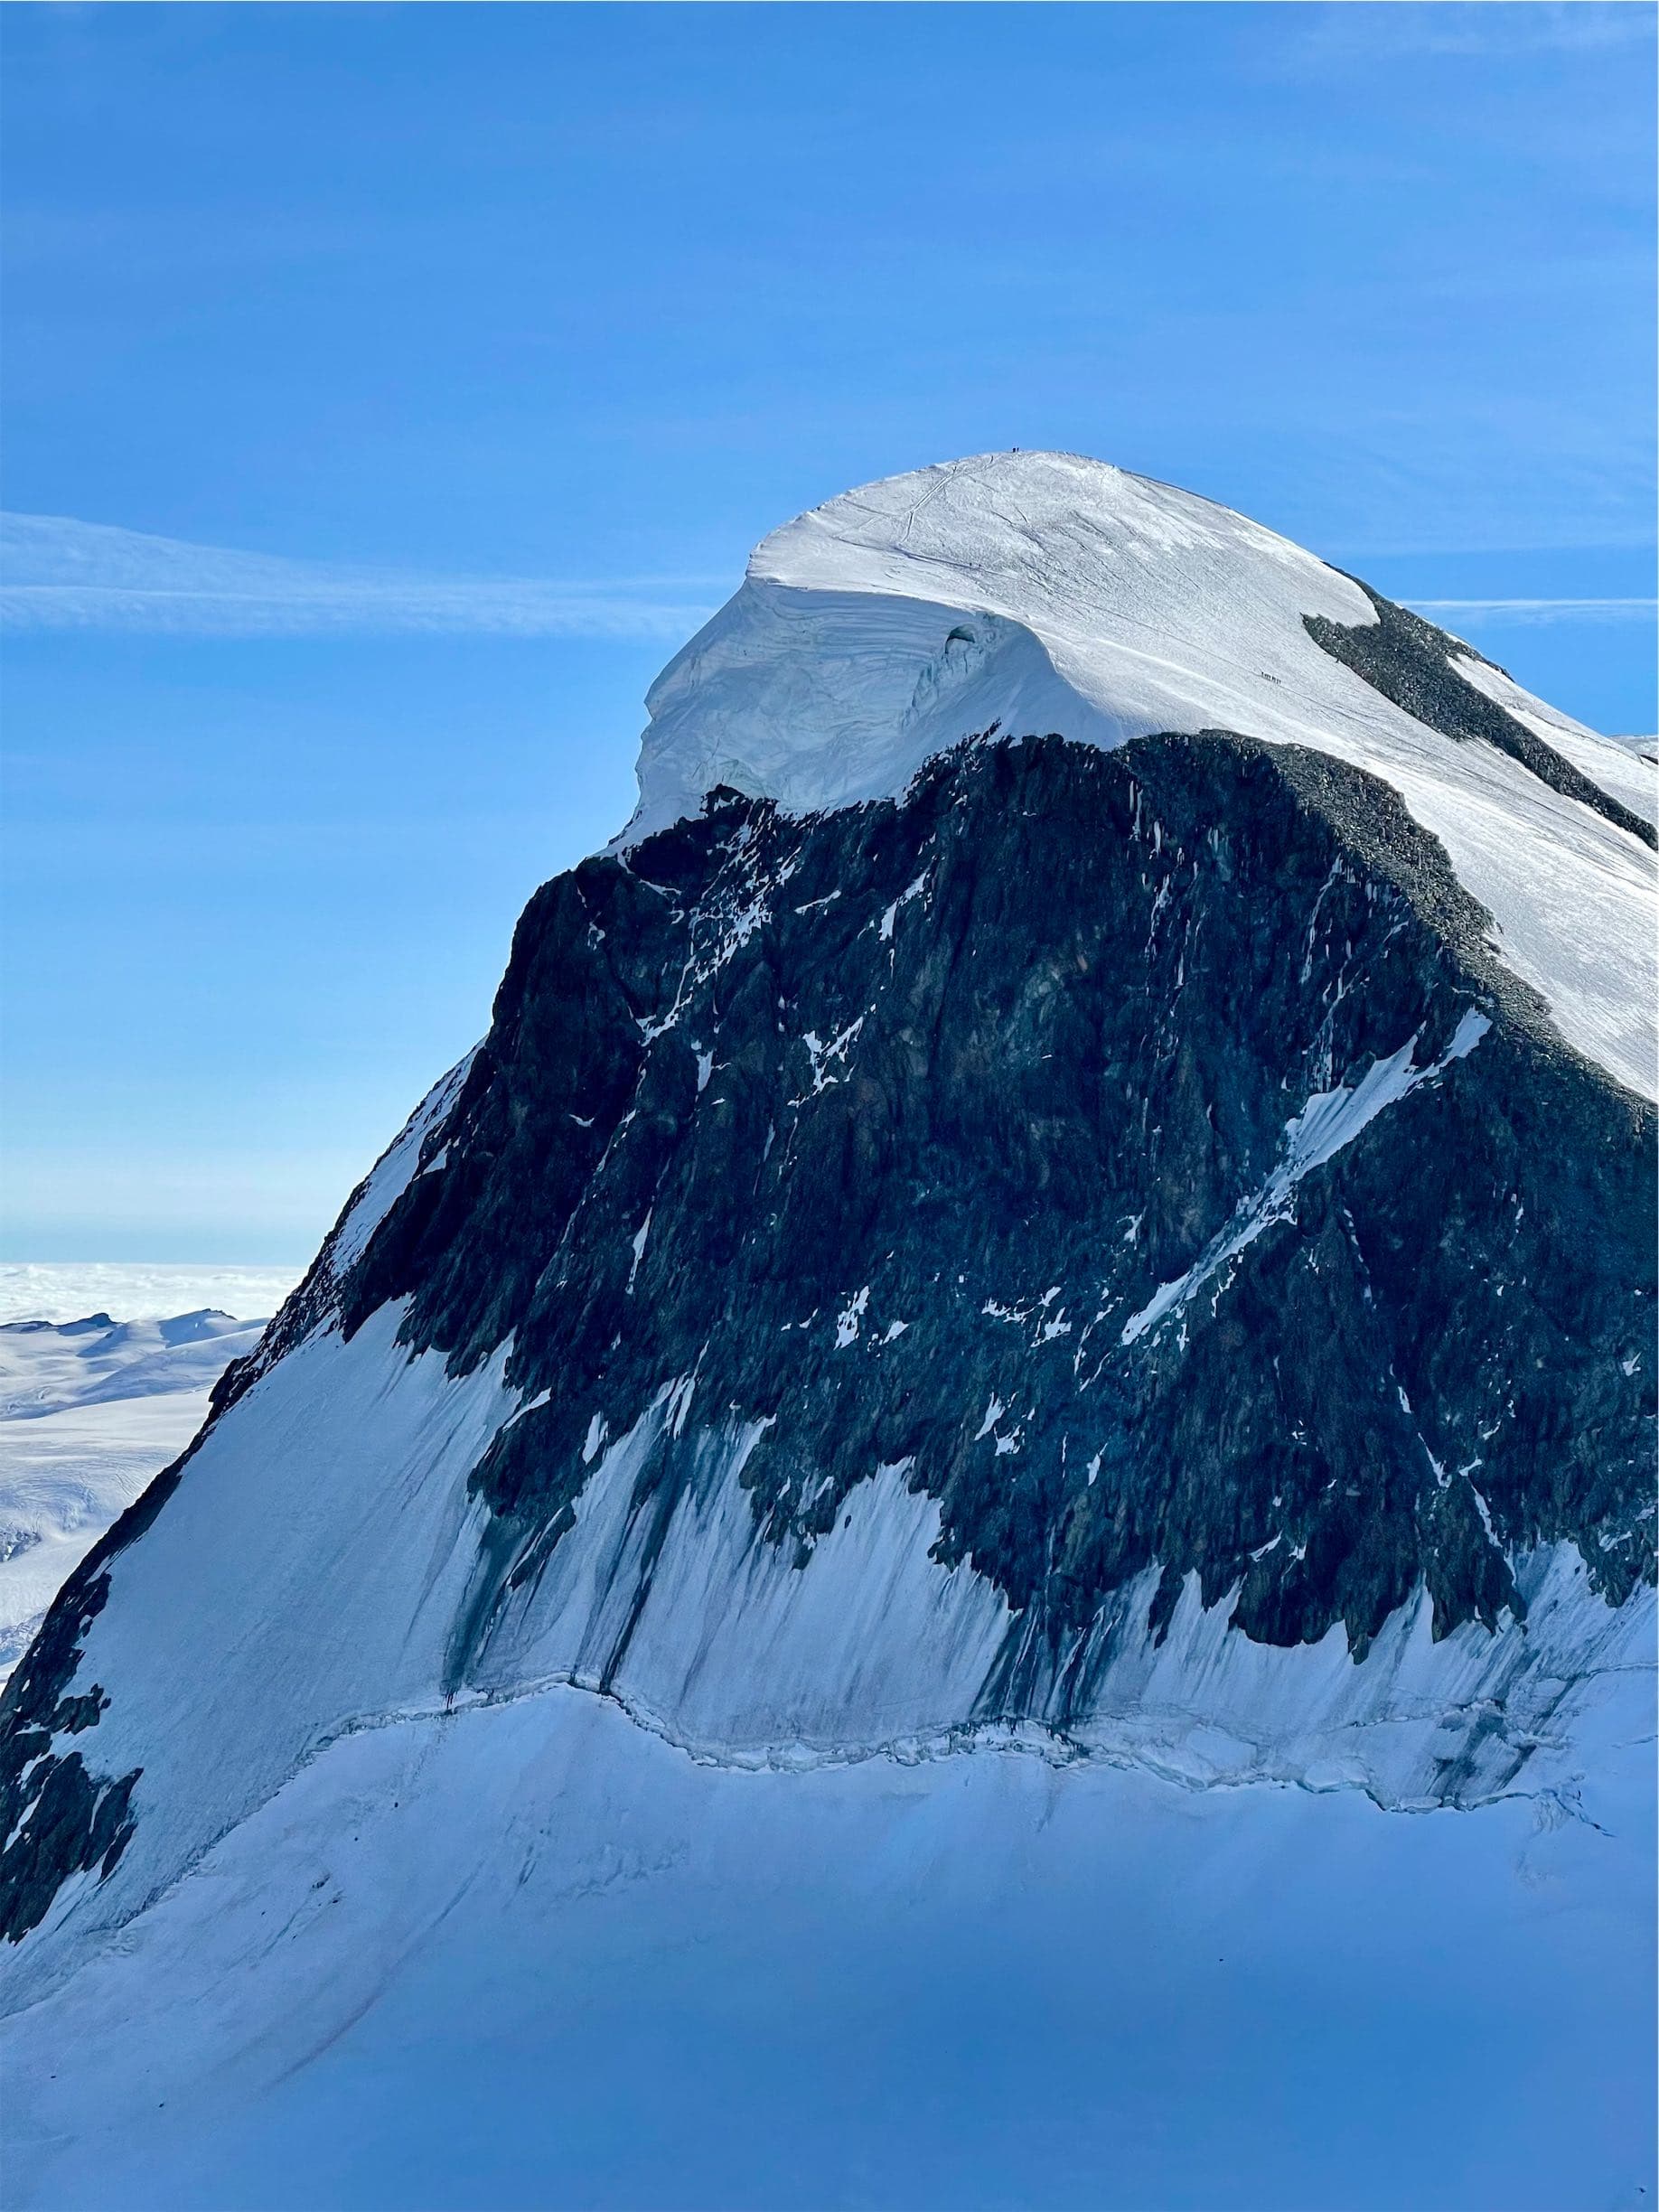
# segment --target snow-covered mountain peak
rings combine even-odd
[[[1330,692],[1336,673],[1303,628],[1305,614],[1351,625],[1376,620],[1364,592],[1299,548],[1226,508],[1097,461],[1054,453],[1006,453],[939,464],[853,490],[772,532],[751,557],[744,586],[668,667],[650,695],[652,721],[642,746],[640,834],[695,808],[717,781],[812,811],[899,791],[930,755],[993,719],[1108,744],[1153,730],[1265,725],[1264,734],[1300,735],[1286,708]]]
[[[1561,716],[1470,652],[1267,529],[1198,496],[1076,455],[1012,452],[938,464],[848,492],[775,530],[755,549],[739,591],[670,662],[651,689],[639,764],[641,801],[624,846],[698,811],[708,792],[722,784],[811,814],[903,792],[929,758],[993,727],[1006,739],[1048,733],[1110,748],[1139,736],[1215,731],[1312,750],[1382,779],[1444,848],[1457,877],[1495,922],[1492,951],[1540,995],[1567,1041],[1632,1090],[1653,1094],[1654,973],[1651,840],[1655,778],[1624,750]]]
[[[28,1299],[65,1324],[0,1330],[14,1482],[0,1500],[0,1637],[29,1642],[0,1701],[0,2058],[7,2083],[8,2203],[96,2205],[759,2203],[998,2201],[1145,2204],[1235,2198],[1169,2168],[1160,2123],[1145,2185],[1073,2123],[1167,2014],[1183,2082],[1225,2075],[1233,2044],[1325,2049],[1338,2088],[1376,2076],[1373,2029],[1333,2042],[1330,1964],[1424,2060],[1424,2113],[1512,2111],[1492,2085],[1552,2081],[1561,2151],[1519,2196],[1476,2139],[1446,2186],[1457,2202],[1585,2203],[1581,2110],[1645,2096],[1641,1934],[1651,1923],[1654,1117],[1589,1063],[1644,1082],[1651,1067],[1652,765],[1551,711],[1448,636],[1222,509],[1064,455],[1003,455],[872,487],[787,527],[654,690],[638,834],[543,885],[523,913],[484,1040],[427,1093],[257,1345],[196,1291],[127,1325],[114,1286]],[[875,2080],[895,2109],[978,2110],[996,2078],[997,2189],[976,2142],[907,2178],[855,2130],[842,2164],[801,2136],[794,2089],[851,2050],[821,2100],[838,2144]],[[190,1375],[208,1420],[142,1494],[74,1507],[56,1476],[118,1401],[123,1434]],[[588,2120],[569,2054],[609,2053],[627,2122],[648,2079],[672,2170],[630,2189],[567,2163]],[[1328,2184],[1251,2187],[1267,2203],[1422,2200],[1370,2159],[1379,2131],[1418,2142],[1392,2069]],[[783,2184],[703,2159],[688,2111],[739,2147],[783,2113]],[[1520,2057],[1465,2032],[1477,1987],[1545,2039]],[[1091,2029],[1083,2091],[1052,2094],[1053,2019]],[[907,1955],[993,1963],[987,1978],[910,1998]],[[1036,2088],[957,2028],[995,2019]],[[350,2170],[295,2182],[309,2144],[333,2141]],[[1284,2070],[1234,2099],[1249,2138]],[[755,2010],[768,1961],[787,1961],[787,2004]],[[898,2027],[870,2045],[870,1989]],[[1220,2018],[1214,2064],[1188,2028]]]
[[[1302,597],[1305,609],[1350,623],[1374,619],[1363,592],[1300,548],[1233,511],[1202,497],[1080,455],[1017,451],[973,456],[884,479],[839,496],[769,534],[750,558],[748,576],[807,589],[895,593],[1002,614],[1057,635],[1136,611],[1153,615],[1162,601],[1186,600],[1194,645],[1204,649],[1228,627],[1229,603]]]

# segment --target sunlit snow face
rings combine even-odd
[[[1261,525],[1194,495],[1076,455],[990,455],[884,481],[847,494],[778,530],[755,550],[744,586],[669,666],[651,690],[639,765],[641,802],[623,845],[696,811],[718,783],[810,813],[903,792],[927,759],[971,736],[1047,734],[1110,747],[1140,736],[1216,729],[1320,751],[1383,778],[1444,847],[1461,882],[1495,918],[1495,950],[1545,1001],[1567,1041],[1642,1095],[1655,1092],[1654,1008],[1659,1001],[1652,855],[1616,826],[1553,791],[1488,744],[1454,741],[1413,717],[1314,640],[1306,620],[1373,627],[1376,610],[1362,587]],[[1608,789],[1654,801],[1629,757],[1509,685],[1501,701]]]

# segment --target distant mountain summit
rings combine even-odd
[[[1654,778],[1649,764],[1536,701],[1470,649],[1228,510],[1075,455],[986,455],[851,492],[767,539],[738,592],[654,685],[633,823],[530,902],[483,1043],[436,1086],[361,1187],[257,1351],[227,1373],[202,1435],[88,1557],[20,1667],[5,1700],[0,1894],[24,1996],[89,1961],[333,1745],[499,1704],[590,1692],[714,1766],[796,1771],[1019,1745],[1063,1766],[1137,1764],[1194,1784],[1281,1781],[1421,1810],[1521,1795],[1570,1805],[1614,1708],[1650,1694],[1654,1382]]]

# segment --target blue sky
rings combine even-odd
[[[12,525],[5,668],[7,1204],[0,1257],[252,1261],[303,1260],[416,1095],[480,1033],[523,899],[626,817],[644,687],[774,523],[852,483],[941,457],[1013,445],[1084,450],[1231,502],[1402,599],[1479,603],[1442,617],[1533,688],[1603,728],[1653,728],[1653,12],[1645,6],[12,6],[5,11],[5,504]]]

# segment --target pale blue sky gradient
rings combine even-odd
[[[1439,617],[1561,705],[1605,728],[1653,727],[1653,11],[1496,6],[14,7],[5,10],[5,508],[21,516],[5,562],[7,1206],[0,1257],[261,1261],[303,1258],[418,1092],[481,1032],[523,899],[626,817],[644,687],[770,526],[851,483],[944,456],[1013,445],[1082,449],[1229,501],[1402,599],[1483,603]]]

